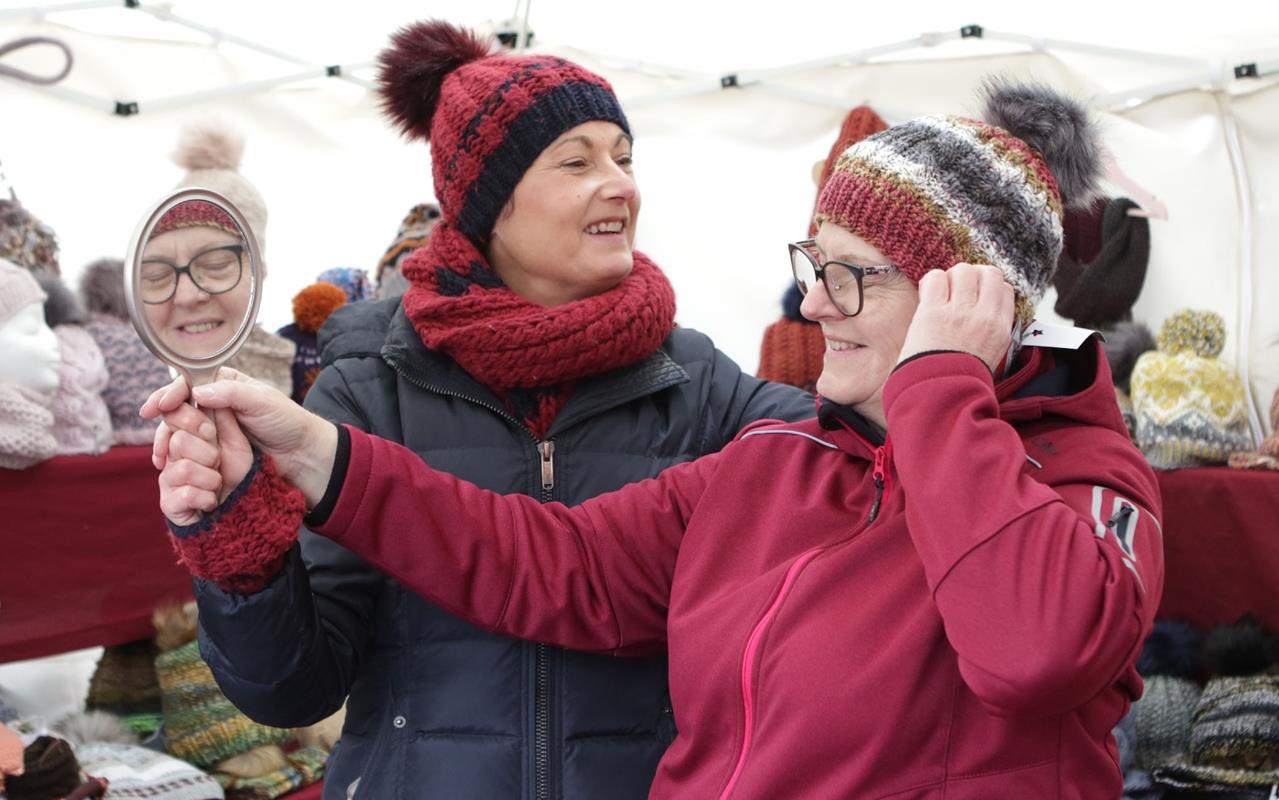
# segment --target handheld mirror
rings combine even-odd
[[[237,352],[251,333],[261,300],[262,264],[255,236],[239,210],[226,198],[208,189],[191,188],[179,190],[161,199],[141,221],[130,243],[125,270],[126,292],[131,319],[142,341],[162,360],[177,369],[191,387],[214,380],[217,369]]]

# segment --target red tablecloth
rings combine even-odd
[[[1233,470],[1225,467],[1165,471],[1158,473],[1164,508],[1165,588],[1158,616],[1186,620],[1202,627],[1231,622],[1248,611],[1258,615],[1269,628],[1279,631],[1279,472]]]
[[[164,520],[158,509],[157,473],[150,462],[150,447],[117,447],[100,456],[58,456],[26,470],[0,470],[0,662],[34,658],[86,647],[119,643],[154,636],[150,615],[158,604],[192,599],[189,574],[179,564],[165,534]]]

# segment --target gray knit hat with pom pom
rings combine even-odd
[[[1062,208],[1086,204],[1094,198],[1101,173],[1101,145],[1095,127],[1082,105],[1048,87],[991,80],[984,85],[984,121],[952,116],[918,118],[862,140],[841,154],[817,204],[816,221],[834,223],[872,244],[916,284],[931,269],[947,269],[960,262],[991,264],[999,268],[1016,291],[1018,320],[1028,322],[1049,284],[1062,246]]]

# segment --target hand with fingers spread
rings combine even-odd
[[[925,274],[918,283],[919,302],[899,356],[899,363],[921,353],[940,350],[967,352],[980,358],[993,373],[1009,349],[1014,319],[1014,289],[995,266],[960,263],[946,271],[934,270]]]

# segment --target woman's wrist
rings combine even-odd
[[[334,465],[338,439],[337,425],[314,414],[309,414],[312,424],[301,452],[297,457],[290,459],[288,468],[282,471],[282,476],[301,491],[308,509],[314,508],[324,496]]]

